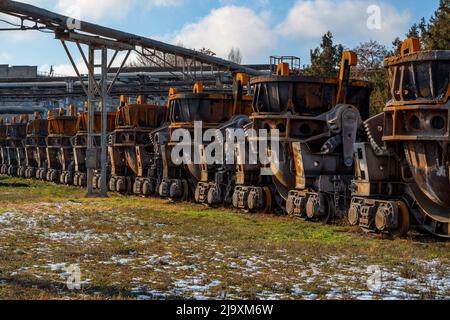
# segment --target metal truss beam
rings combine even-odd
[[[189,60],[205,64],[210,65],[230,71],[235,71],[244,72],[250,75],[261,75],[261,72],[251,68],[197,51],[169,44],[145,37],[109,28],[83,21],[78,21],[70,17],[59,14],[34,6],[15,1],[7,0],[0,0],[0,12],[45,26],[48,30],[57,33],[71,32],[71,37],[82,37],[86,35],[98,37],[98,41],[112,41],[116,45],[140,47],[161,52],[164,54],[172,54]]]

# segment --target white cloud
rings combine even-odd
[[[94,1],[90,0],[59,0],[56,5],[57,11],[63,14],[74,16],[76,18],[97,20],[107,16],[115,18],[123,18],[128,14],[130,9],[135,3],[135,1],[127,0],[128,1],[118,0],[98,0]]]
[[[46,34],[34,31],[19,31],[0,31],[0,40],[4,45],[4,47],[7,47],[6,43],[17,45],[22,45],[24,42],[39,41],[46,38]],[[7,15],[0,12],[0,18],[2,21],[0,24],[2,28],[16,28],[20,26],[21,22],[18,18]],[[24,21],[24,25],[30,27],[35,25],[31,22]]]
[[[231,48],[235,47],[240,49],[245,62],[249,62],[262,57],[266,57],[271,50],[275,47],[276,36],[266,20],[264,15],[259,15],[249,8],[233,6],[226,6],[211,11],[209,15],[194,23],[187,24],[178,32],[174,38],[173,43],[180,43],[188,47],[199,49],[205,47],[210,49],[219,56],[226,58]]]
[[[300,40],[307,39],[317,39],[330,29],[339,41],[351,39],[366,40],[370,39],[377,40],[386,44],[390,44],[396,36],[400,36],[406,32],[411,19],[411,14],[407,11],[399,11],[389,4],[381,2],[377,4],[372,1],[366,0],[306,0],[308,1],[300,0],[290,10],[286,19],[278,27],[278,31],[282,36]],[[370,30],[367,26],[367,22],[370,16],[366,9],[373,5],[378,5],[381,10],[381,28]]]
[[[131,9],[142,7],[147,10],[156,7],[164,7],[177,6],[183,4],[185,0],[94,0],[96,1],[88,0],[58,0],[56,6],[57,11],[67,15],[73,16],[75,13],[75,18],[81,18],[81,20],[86,20],[90,19],[97,20],[101,19],[105,17],[110,17],[118,19],[124,18],[130,13]]]
[[[71,76],[76,76],[76,73],[71,63],[66,63],[64,64],[58,64],[54,65],[46,64],[39,66],[39,71],[44,73],[48,73],[53,66],[54,75]],[[87,68],[82,58],[79,55],[74,57],[75,62],[78,70],[82,75],[86,75],[88,72]],[[120,52],[115,59],[112,65],[113,68],[120,67],[120,66],[126,55],[126,52]],[[135,55],[133,52],[128,59],[127,62],[133,61],[135,59]],[[100,64],[99,57],[96,57],[95,62],[96,64]],[[113,53],[109,52],[108,58],[111,59]],[[96,73],[98,73],[100,69],[96,69]],[[71,50],[72,54],[75,51]]]
[[[247,5],[243,6],[238,0],[220,0],[221,7],[210,11],[207,15],[187,22],[180,30],[165,36],[153,36],[153,38],[198,49],[206,47],[225,59],[232,47],[238,47],[244,56],[244,63],[264,62],[270,54],[297,54],[306,59],[310,48],[318,46],[322,35],[329,30],[333,32],[336,41],[350,47],[362,41],[373,39],[389,45],[395,37],[404,35],[411,23],[411,16],[408,10],[397,9],[386,0],[298,0],[279,21],[273,21],[278,16],[269,5],[269,0],[258,0],[246,1]],[[152,10],[157,7],[168,7],[183,5],[187,0],[34,0],[20,0],[73,16],[73,8],[79,9],[80,18],[108,25],[107,19],[121,19],[131,16],[133,12]],[[13,43],[20,42],[43,41],[45,35],[37,36],[38,32],[7,32],[3,36],[0,32],[0,39],[4,42]],[[367,12],[368,7],[375,4],[381,8],[381,30],[369,30],[367,23],[369,16]],[[64,73],[71,71],[70,65],[56,66]]]
[[[183,4],[185,0],[152,0],[150,1],[146,1],[148,2],[152,5],[156,7],[164,7],[177,6]]]
[[[12,59],[12,57],[10,53],[6,52],[0,52],[0,64],[8,64]]]
[[[132,9],[142,8],[148,10],[155,8],[178,6],[183,4],[186,0],[94,0],[96,1],[88,0],[21,0],[21,2],[28,3],[37,6],[46,8],[71,17],[85,19],[98,20],[107,17],[118,19],[124,18],[130,13]]]
[[[38,67],[38,71],[47,74],[49,73],[51,68],[53,68],[53,71],[55,75],[60,76],[76,76],[76,74],[71,64],[63,64],[53,65],[45,64]],[[84,63],[80,61],[80,62],[77,63],[77,68],[79,68],[80,72],[84,74],[87,73],[84,66]]]

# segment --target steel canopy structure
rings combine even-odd
[[[15,1],[5,0],[0,0],[0,12],[18,20],[16,23],[5,21],[13,27],[0,28],[0,31],[29,30],[35,30],[54,33],[56,38],[60,41],[77,75],[80,85],[88,100],[89,121],[88,122],[87,163],[92,164],[98,163],[97,159],[98,151],[94,145],[94,135],[93,131],[96,102],[102,107],[101,153],[100,151],[102,180],[99,196],[107,196],[107,113],[110,102],[110,94],[121,72],[132,52],[139,54],[146,60],[171,72],[181,66],[181,79],[195,81],[197,74],[202,74],[206,68],[210,71],[219,70],[235,72],[242,72],[252,75],[261,75],[263,72],[193,50],[172,45],[148,38],[128,33],[79,20],[34,6]],[[71,42],[75,44],[88,70],[88,80],[86,84],[78,68],[66,42]],[[120,52],[126,52],[112,80],[108,83],[108,74],[118,58]],[[92,181],[95,167],[89,167],[88,172],[88,196],[94,196]],[[112,57],[108,57],[108,50],[114,50]],[[96,53],[100,53],[100,62],[96,61]],[[84,51],[81,45],[87,45],[87,52]],[[96,69],[99,70],[100,80],[96,76]]]
[[[73,76],[39,76],[35,78],[0,78],[0,114],[5,112],[2,106],[5,103],[14,103],[25,102],[30,105],[50,101],[59,100],[67,98],[75,100],[85,101],[85,93],[78,78]],[[122,95],[134,96],[145,95],[158,100],[167,98],[167,92],[170,87],[176,87],[179,92],[187,92],[192,90],[192,80],[186,79],[182,79],[182,72],[181,67],[169,73],[164,68],[154,67],[124,67],[121,72],[120,75],[112,89],[110,96],[117,99]],[[200,76],[195,80],[202,82],[209,92],[220,91],[232,91],[233,78],[231,73],[213,72],[209,71]],[[250,67],[270,74],[270,65],[250,65]],[[110,84],[119,68],[112,68],[108,74],[108,84]],[[87,81],[88,75],[82,75],[83,80]],[[17,109],[17,114],[25,110]],[[96,75],[97,80],[100,76]]]
[[[102,44],[111,49],[135,50],[153,60],[159,60],[159,64],[169,67],[176,67],[176,65],[164,60],[164,54],[176,56],[185,59],[188,63],[185,67],[185,75],[189,76],[197,72],[189,69],[201,64],[212,66],[224,70],[242,72],[252,75],[262,75],[261,71],[197,51],[169,44],[141,36],[121,31],[76,19],[27,4],[8,0],[0,0],[0,12],[20,19],[21,23],[14,28],[4,29],[0,30],[47,30],[55,32],[57,38],[67,40],[84,42],[91,37],[90,41],[95,40],[98,44]],[[27,21],[35,24],[29,27],[25,24]],[[157,55],[162,52],[162,56]]]

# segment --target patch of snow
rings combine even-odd
[[[318,296],[317,294],[311,294],[303,296],[303,299],[306,300],[315,300],[319,297]]]
[[[66,263],[57,263],[55,264],[48,264],[47,267],[52,271],[63,271],[66,267]]]
[[[49,232],[44,234],[43,237],[48,240],[55,241],[61,241],[70,243],[75,244],[81,244],[87,242],[99,242],[110,239],[110,236],[107,234],[97,234],[91,230],[87,230],[82,232],[81,231],[73,232]]]
[[[171,264],[172,255],[168,255],[160,257],[161,256],[154,255],[147,258],[149,259],[146,262],[146,264],[150,266],[159,265],[167,265]]]
[[[131,263],[131,262],[135,260],[134,259],[126,258],[121,258],[113,256],[111,259],[114,263],[115,262],[120,265],[127,265]]]
[[[16,216],[15,213],[11,212],[6,212],[0,215],[0,224],[10,226],[15,217]]]

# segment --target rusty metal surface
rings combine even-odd
[[[16,176],[23,177],[24,170],[25,164],[25,151],[23,141],[26,135],[26,129],[28,118],[29,117],[21,116],[19,118],[13,117],[11,121],[6,124],[5,141],[3,149],[3,158],[4,163],[1,169],[2,174],[7,174],[11,176]]]
[[[182,94],[176,94],[170,97],[169,98],[169,119],[170,123],[175,125],[180,123],[185,124],[191,123],[193,125],[193,121],[201,121],[206,124],[220,124],[230,120],[234,112],[234,97],[230,94],[219,94],[197,93],[184,93]]]
[[[390,100],[387,107],[415,105],[417,106],[426,105],[446,104],[450,95],[449,68],[450,70],[450,51],[420,51],[415,53],[400,57],[389,58],[385,61],[385,65],[389,72],[388,91]]]
[[[6,126],[3,121],[3,119],[0,119],[0,165],[3,165],[6,158],[4,154],[6,151],[4,148],[6,141]]]
[[[353,174],[353,145],[357,138],[358,131],[363,119],[367,119],[369,115],[370,95],[373,89],[372,85],[367,82],[349,79],[350,67],[356,64],[356,54],[347,51],[342,60],[340,77],[335,79],[294,75],[281,67],[277,76],[263,76],[252,78],[251,83],[254,89],[252,124],[251,129],[279,130],[280,138],[280,150],[277,163],[272,163],[271,167],[274,174],[269,180],[259,174],[261,166],[247,165],[239,165],[236,180],[235,202],[239,204],[239,208],[245,208],[254,201],[252,194],[258,194],[259,186],[264,186],[273,192],[271,199],[277,201],[277,205],[282,207],[285,202],[287,214],[308,214],[310,219],[330,222],[334,216],[343,216],[346,209],[345,203],[351,194],[347,191]]]
[[[26,155],[26,163],[27,169],[25,175],[28,178],[35,178],[42,179],[42,174],[37,175],[37,170],[47,170],[45,163],[47,159],[46,144],[46,139],[48,135],[48,120],[37,118],[28,123],[26,131],[27,135],[24,143]]]
[[[167,111],[165,106],[147,104],[144,98],[140,96],[139,103],[133,104],[126,104],[120,107],[117,112],[115,118],[115,128],[110,134],[108,151],[111,164],[111,177],[109,183],[109,187],[110,191],[126,192],[130,193],[137,188],[141,190],[143,185],[143,181],[139,180],[147,177],[150,166],[151,155],[154,153],[153,145],[149,134],[156,129],[162,126],[166,118]]]
[[[169,136],[175,130],[180,128],[190,130],[194,130],[194,121],[201,121],[203,132],[209,129],[218,128],[230,120],[237,115],[249,115],[251,112],[251,98],[246,97],[242,99],[236,99],[232,94],[212,93],[184,93],[182,94],[176,94],[169,97]],[[199,164],[186,166],[191,178],[195,186],[201,179],[201,168]],[[167,152],[170,153],[174,143],[169,141]],[[193,152],[198,152],[198,150],[193,150]]]
[[[236,117],[243,116],[248,117],[252,112],[252,97],[243,94],[243,88],[248,82],[247,75],[240,74],[235,77],[235,87],[234,94],[220,93],[204,93],[200,84],[196,85],[192,93],[175,93],[169,94],[168,109],[168,125],[166,130],[158,132],[156,147],[158,151],[157,157],[162,163],[163,169],[160,177],[155,178],[160,182],[159,194],[164,197],[177,198],[184,197],[190,193],[195,194],[196,201],[200,201],[200,192],[202,196],[202,202],[206,202],[210,189],[215,187],[214,199],[210,199],[211,203],[223,202],[221,184],[228,184],[227,179],[215,174],[221,170],[227,170],[216,165],[208,165],[204,163],[197,164],[175,165],[171,160],[170,155],[174,146],[179,143],[170,139],[174,130],[183,129],[194,132],[194,122],[202,121],[202,133],[209,129],[215,129],[219,130],[224,127],[236,125],[242,123]],[[201,157],[201,148],[205,148],[209,142],[203,142],[199,150],[194,150],[194,144],[192,144],[192,154],[197,153]]]
[[[77,117],[77,133],[87,132],[89,115],[88,116],[88,112],[82,112],[84,113],[79,113]],[[102,115],[101,112],[95,112],[94,115],[94,125],[93,130],[94,134],[100,134],[101,132],[101,119]],[[115,112],[108,112],[107,115],[107,132],[110,132],[115,128],[116,114]]]
[[[61,180],[61,176],[64,172],[68,172],[73,163],[73,152],[71,140],[76,134],[77,130],[76,126],[77,122],[77,116],[65,116],[65,110],[61,109],[59,115],[55,116],[51,115],[48,119],[47,153],[48,169],[46,180],[59,183],[67,183]]]
[[[50,136],[66,136],[70,137],[75,135],[77,131],[76,125],[77,123],[77,119],[76,117],[66,116],[55,116],[57,117],[52,117],[48,119],[49,123],[49,129],[48,127],[49,135]]]
[[[450,99],[450,51],[420,51],[417,39],[408,39],[401,48],[408,48],[410,53],[402,52],[402,56],[386,59],[385,65],[389,72],[388,88],[389,100],[383,114],[367,121],[365,127],[369,143],[362,143],[355,146],[356,167],[355,180],[352,186],[354,196],[349,215],[353,223],[360,224],[367,231],[394,234],[399,231],[403,234],[409,226],[409,222],[405,220],[407,213],[412,222],[419,224],[422,228],[439,237],[450,238]],[[379,127],[384,128],[381,136]],[[386,210],[390,206],[396,210]]]
[[[370,96],[372,89],[371,84],[361,81],[349,81],[346,100],[349,106],[336,107],[339,81],[335,79],[295,76],[272,76],[253,78],[251,82],[255,87],[255,94],[253,104],[254,112],[251,117],[253,121],[253,129],[278,129],[280,133],[281,151],[280,168],[275,176],[277,187],[282,194],[283,198],[287,199],[287,191],[297,188],[305,189],[306,185],[295,183],[299,179],[306,183],[306,177],[315,177],[332,172],[337,172],[339,167],[342,174],[346,173],[342,155],[336,158],[330,158],[323,149],[326,145],[329,150],[334,147],[326,142],[345,128],[346,110],[351,105],[356,115],[353,122],[358,126],[361,122],[360,115],[368,116]],[[309,155],[306,159],[307,163],[302,163],[305,159],[295,158],[298,151]],[[305,144],[302,151],[292,149],[295,143]],[[349,159],[353,157],[352,142],[347,156]],[[310,161],[312,154],[316,154],[321,160]],[[351,132],[352,139],[356,139],[356,131]],[[301,177],[295,177],[294,172],[298,173]],[[315,167],[314,163],[321,163]]]
[[[75,166],[74,181],[75,186],[85,187],[87,184],[87,169],[88,165],[87,160],[88,130],[89,112],[86,111],[78,114],[76,127],[77,129],[77,134],[72,138],[72,142]],[[93,139],[93,143],[96,148],[95,151],[99,154],[101,143],[101,136],[102,114],[101,112],[94,112],[94,122],[93,131],[94,135]],[[109,134],[114,130],[116,122],[116,112],[107,112],[107,133]],[[100,156],[95,153],[94,160],[94,166],[96,170],[99,167],[98,160]],[[98,177],[94,184],[97,188]]]
[[[405,156],[417,188],[412,188],[423,213],[438,221],[445,220],[450,223],[450,98],[450,51],[423,51],[410,54],[403,57],[393,58],[386,60],[386,66],[389,70],[389,84],[390,100],[385,110],[385,131],[384,140],[390,148],[396,145],[405,153],[400,156]]]
[[[337,98],[339,87],[339,79],[296,76],[265,76],[253,78],[251,82],[255,89],[253,105],[255,113],[273,113],[282,114],[288,112],[299,115],[317,116],[328,111],[337,104]],[[369,111],[370,94],[372,90],[372,86],[369,82],[350,80],[348,87],[346,103],[355,106],[360,112],[363,119],[368,119]]]
[[[369,82],[349,80],[345,98],[347,105],[337,106],[339,85],[339,79],[297,76],[267,76],[254,78],[251,82],[255,87],[255,93],[253,103],[254,112],[251,117],[253,121],[253,129],[278,129],[280,134],[280,170],[275,171],[274,181],[282,198],[287,199],[289,190],[314,188],[317,184],[313,180],[323,174],[338,172],[349,175],[348,168],[343,164],[352,162],[353,150],[353,142],[356,138],[356,128],[361,122],[360,117],[367,118],[369,114],[370,95],[372,91],[372,86]],[[336,144],[340,145],[350,136],[352,140],[344,144],[346,160],[343,155],[332,155]],[[295,143],[304,144],[302,152],[298,147],[294,150]],[[238,178],[239,183],[244,183],[245,176],[241,174]],[[250,173],[252,169],[244,166],[243,170]],[[304,158],[300,156],[298,152],[306,154]],[[351,130],[343,135],[343,130]],[[341,136],[337,139],[331,139],[335,136]],[[353,115],[349,118],[350,110]],[[315,157],[315,161],[309,160]]]

